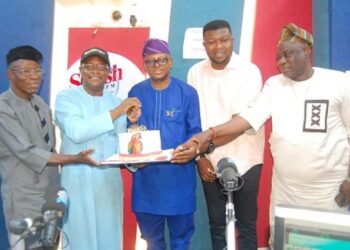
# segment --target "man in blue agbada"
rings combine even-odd
[[[61,153],[78,152],[86,148],[94,148],[93,158],[100,162],[118,152],[119,148],[117,133],[126,131],[126,118],[125,113],[131,108],[140,107],[140,102],[135,98],[129,98],[122,101],[114,95],[103,89],[110,70],[110,64],[107,52],[100,48],[90,48],[82,53],[80,70],[82,85],[78,87],[64,90],[57,95],[55,115],[57,123],[61,131]],[[64,241],[65,249],[99,250],[104,249],[122,249],[123,189],[119,166],[92,167],[85,164],[69,164],[62,167],[61,184],[67,190],[69,197],[68,216],[64,219],[63,230],[68,239]]]
[[[153,163],[141,168],[133,174],[132,208],[136,215],[142,237],[147,241],[148,249],[165,249],[164,230],[166,221],[169,230],[171,249],[189,249],[190,241],[194,231],[194,212],[196,208],[196,175],[195,162],[191,161],[185,164],[159,163]],[[129,97],[137,97],[142,103],[142,110],[137,124],[146,126],[148,130],[160,130],[162,149],[175,148],[185,140],[201,130],[199,105],[198,96],[196,90],[185,82],[170,76],[170,70],[173,62],[166,42],[158,39],[148,39],[145,44],[143,52],[144,67],[150,78],[135,85],[129,92]]]

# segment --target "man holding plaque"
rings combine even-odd
[[[136,215],[141,232],[142,237],[147,241],[148,249],[165,249],[164,229],[166,221],[169,230],[171,249],[189,249],[190,239],[194,231],[194,212],[196,208],[196,175],[195,162],[191,161],[185,164],[161,163],[151,163],[140,169],[133,174],[133,184],[132,207]],[[137,84],[130,90],[129,97],[137,97],[142,103],[142,111],[137,121],[139,126],[145,126],[149,130],[160,130],[162,149],[175,148],[193,135],[201,131],[200,117],[198,96],[196,90],[188,84],[170,76],[170,70],[173,62],[166,42],[159,39],[150,39],[145,42],[143,53],[143,58],[145,70],[151,78]]]
[[[126,120],[125,113],[131,108],[139,108],[140,102],[135,98],[129,98],[123,101],[103,88],[110,71],[110,63],[108,54],[104,49],[94,47],[84,51],[81,58],[80,70],[82,86],[66,89],[59,93],[56,99],[56,108],[55,113],[56,121],[61,131],[61,153],[78,152],[86,148],[94,148],[95,150],[92,156],[96,161],[101,161],[118,152],[119,148],[117,133],[124,132],[126,128]],[[70,200],[68,208],[70,214],[64,219],[63,230],[68,238],[68,245],[64,249],[92,249],[122,249],[123,187],[119,167],[111,165],[97,168],[82,164],[67,164],[62,168],[61,181],[62,186],[67,190]]]

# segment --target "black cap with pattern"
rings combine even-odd
[[[108,65],[109,67],[110,65],[109,57],[107,52],[108,51],[106,51],[102,49],[97,47],[93,47],[86,50],[82,53],[81,60],[81,64],[83,64],[86,59],[91,56],[98,56],[104,59]]]

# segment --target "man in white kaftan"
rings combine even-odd
[[[82,86],[64,90],[58,94],[56,100],[55,115],[57,123],[61,131],[62,142],[60,151],[65,153],[78,152],[86,148],[94,148],[95,150],[92,156],[96,161],[102,161],[119,151],[118,136],[117,134],[126,130],[126,118],[125,114],[129,108],[141,105],[136,98],[129,98],[123,101],[104,89],[105,84],[110,68],[108,53],[100,48],[89,48],[82,54],[80,70],[82,77]],[[84,164],[67,164],[62,167],[61,183],[68,193],[69,199],[68,214],[63,221],[63,231],[66,237],[64,242],[65,248],[74,250],[78,249],[91,250],[110,249],[121,250],[123,246],[122,238],[123,214],[123,188],[119,165],[110,165],[98,167],[94,167]]]

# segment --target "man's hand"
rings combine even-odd
[[[340,187],[340,192],[342,192],[344,194],[345,198],[348,202],[349,204],[350,200],[350,178],[347,178],[349,179],[343,181]]]
[[[89,149],[87,150],[81,151],[80,153],[76,155],[78,157],[78,161],[81,163],[83,163],[95,166],[99,166],[100,164],[89,155],[94,152],[94,149]]]
[[[135,111],[140,110],[141,104],[141,103],[138,98],[134,97],[133,97],[125,99],[119,106],[118,106],[110,111],[111,117],[114,120],[120,116],[121,115],[126,114],[129,110],[134,109]]]
[[[129,109],[127,112],[127,116],[130,123],[137,123],[138,120],[141,115],[141,108],[138,106],[134,106],[130,108]]]
[[[348,205],[349,205],[350,201],[350,178],[347,178],[347,179],[343,181],[339,188],[339,192],[335,198],[335,200],[339,207],[344,207]]]
[[[211,182],[215,181],[216,177],[216,176],[214,168],[211,163],[206,157],[201,157],[197,162],[197,169],[200,176],[203,180],[207,182]]]
[[[171,162],[173,163],[182,164],[186,163],[191,160],[195,158],[197,154],[196,152],[198,144],[197,142],[192,140],[192,137],[191,139],[183,144],[178,146],[174,151],[173,153]]]
[[[141,103],[138,98],[134,97],[132,97],[124,100],[118,107],[123,114],[128,112],[131,108],[139,109],[141,107]]]
[[[197,156],[201,151],[201,149],[202,145],[210,140],[211,136],[211,132],[209,131],[204,131],[206,132],[199,133],[193,136],[187,141],[184,143],[180,145],[174,150],[172,159],[172,163],[177,163],[182,164],[187,162],[191,160]]]

